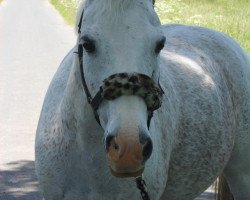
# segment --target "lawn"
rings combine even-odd
[[[55,7],[61,14],[63,16],[65,20],[69,25],[73,26],[75,21],[77,9],[78,3],[80,1],[76,0],[50,0],[51,4],[55,6]]]
[[[174,23],[187,24],[201,26],[210,28],[226,33],[238,41],[241,45],[248,53],[250,56],[250,0],[156,0],[156,10],[160,17],[162,23]]]
[[[155,8],[160,18],[162,23],[174,23],[187,24],[201,26],[210,28],[227,33],[229,35],[238,41],[240,44],[248,53],[250,56],[250,0],[156,0]],[[79,0],[50,0],[53,5],[58,9],[65,19],[68,24],[72,25],[74,24],[75,16],[76,11]]]

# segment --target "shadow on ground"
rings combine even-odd
[[[14,162],[8,163],[7,162],[6,166],[9,170],[1,170],[0,173],[0,200],[41,200],[42,198],[38,188],[38,184],[37,179],[35,174],[35,170],[34,161],[22,160]],[[214,193],[208,192],[204,192],[204,193],[195,199],[196,200],[210,200],[214,199]]]
[[[0,199],[3,200],[39,200],[43,199],[39,191],[38,186],[37,179],[35,173],[34,161],[21,160],[19,161],[12,162],[6,164],[7,170],[1,170],[0,173]]]
[[[214,200],[215,198],[215,194],[211,192],[205,192],[203,193],[198,197],[194,199],[196,200]]]

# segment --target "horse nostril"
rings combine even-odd
[[[150,138],[149,138],[145,145],[143,149],[143,153],[144,161],[146,161],[151,156],[153,148],[152,142]]]
[[[105,148],[107,152],[111,144],[111,142],[114,137],[113,135],[108,135],[105,140]]]
[[[114,142],[113,144],[113,148],[116,150],[119,150],[119,145],[118,144]]]
[[[116,143],[114,139],[115,136],[113,135],[108,135],[105,140],[105,148],[107,152],[109,148],[112,144],[113,149],[118,150],[119,150],[120,146],[119,148],[119,144]]]
[[[144,133],[141,133],[140,136],[140,142],[143,146],[144,144],[143,151],[143,156],[144,162],[150,157],[152,153],[153,147],[152,141],[150,137]]]

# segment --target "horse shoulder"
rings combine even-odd
[[[55,74],[47,92],[44,101],[36,133],[36,154],[37,162],[39,158],[46,159],[46,155],[49,153],[53,154],[53,149],[51,149],[49,145],[53,145],[56,141],[55,132],[60,132],[60,125],[61,121],[59,119],[59,115],[58,111],[60,103],[62,100],[66,85],[69,75],[73,60],[73,50],[71,50],[66,56],[60,65],[60,66]]]
[[[166,76],[165,85],[167,84],[167,79],[173,77],[175,84],[175,94],[177,95],[181,113],[180,117],[178,141],[171,155],[169,178],[168,192],[174,190],[179,194],[187,192],[191,190],[192,180],[196,180],[201,179],[200,184],[205,186],[224,168],[230,156],[233,147],[235,136],[237,141],[239,126],[238,122],[242,121],[244,115],[240,114],[242,110],[249,110],[249,104],[247,98],[249,95],[249,66],[246,55],[235,41],[225,34],[204,28],[179,25],[167,25],[163,27],[166,38],[166,44],[162,54],[162,64],[161,69]],[[178,168],[185,168],[184,173],[179,176],[180,179],[189,174],[194,170],[198,171],[207,170],[204,174],[200,173],[197,177],[192,176],[186,177],[188,183],[177,188],[178,176],[170,176],[175,173]],[[245,132],[249,131],[246,122],[249,122],[249,114],[245,121]],[[193,168],[192,163],[196,162],[200,160],[199,165]],[[213,165],[212,172],[209,166],[211,163]],[[177,186],[172,189],[171,184]],[[189,194],[191,198],[193,194]],[[197,193],[199,189],[197,186]]]

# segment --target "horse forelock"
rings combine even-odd
[[[78,30],[78,26],[82,12],[89,6],[91,6],[93,3],[94,5],[92,9],[93,9],[93,14],[94,12],[96,16],[101,16],[100,19],[104,18],[102,17],[104,16],[109,17],[109,15],[112,20],[117,19],[117,18],[122,15],[120,14],[130,6],[141,1],[141,2],[145,1],[146,2],[147,1],[152,3],[152,5],[154,4],[155,0],[83,0],[78,9],[76,19],[76,30]]]

